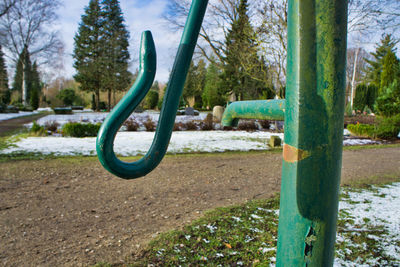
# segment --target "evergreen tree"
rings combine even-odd
[[[108,92],[108,109],[111,109],[111,95],[117,91],[122,91],[127,89],[130,83],[130,74],[128,71],[128,66],[130,55],[128,50],[129,44],[129,33],[126,28],[122,12],[118,0],[102,0],[102,7],[103,9],[102,14],[104,21],[103,33],[104,53],[103,57],[104,71],[102,77],[102,88]]]
[[[186,103],[188,103],[190,107],[201,108],[202,106],[202,94],[205,83],[206,69],[205,61],[201,59],[197,65],[192,61],[188,71],[188,75],[187,75],[183,91],[183,97]]]
[[[13,83],[12,90],[19,92],[20,96],[19,102],[21,102],[25,105],[28,104],[28,100],[30,99],[30,93],[32,85],[32,66],[30,58],[30,54],[26,46],[21,53],[17,62],[16,70]]]
[[[225,55],[223,65],[223,71],[221,77],[222,81],[220,90],[228,94],[233,93],[239,98],[239,100],[246,98],[255,98],[258,94],[260,87],[263,87],[264,78],[261,79],[257,76],[262,64],[257,54],[257,48],[256,35],[254,30],[250,23],[249,17],[247,13],[248,9],[248,0],[241,0],[238,7],[236,9],[237,17],[232,23],[231,29],[228,32],[225,39],[226,47]]]
[[[354,103],[353,105],[355,110],[358,110],[362,112],[367,104],[368,86],[365,84],[358,84],[356,88],[356,93],[354,99]]]
[[[389,86],[384,88],[384,90],[382,94],[377,98],[375,107],[379,115],[380,115],[384,117],[388,117],[395,116],[395,115],[400,114],[400,83],[397,82],[397,80],[393,80],[395,81]]]
[[[34,64],[33,64],[30,76],[31,81],[30,82],[31,86],[30,91],[30,104],[33,109],[36,110],[39,106],[41,92],[42,84],[40,80],[40,76],[37,68],[37,64],[35,61]]]
[[[100,93],[104,68],[103,58],[104,52],[104,44],[102,41],[102,32],[104,25],[99,0],[90,0],[89,6],[85,8],[85,13],[81,18],[81,22],[77,33],[74,38],[75,44],[73,53],[74,63],[74,67],[78,73],[74,77],[76,81],[80,83],[80,88],[85,91],[93,92],[95,96],[96,110],[99,110],[100,104]]]
[[[367,101],[366,103],[369,108],[373,111],[375,111],[375,103],[378,96],[378,87],[373,84],[369,84],[368,86],[367,97]]]
[[[220,73],[219,69],[215,64],[211,63],[210,63],[207,69],[207,70],[205,78],[205,84],[204,89],[202,95],[203,106],[212,109],[214,106],[219,105],[223,105],[225,104],[225,100],[223,96],[218,89],[219,88],[218,84],[220,83]]]
[[[381,78],[383,62],[383,59],[388,52],[390,51],[393,53],[397,52],[396,51],[395,47],[397,43],[398,42],[393,40],[391,35],[387,33],[382,39],[374,52],[371,53],[374,59],[373,60],[365,59],[366,61],[370,66],[368,70],[368,77],[370,82],[379,88],[380,88],[381,84]]]
[[[0,104],[8,104],[10,101],[10,91],[8,85],[8,77],[7,70],[4,58],[4,55],[2,51],[2,47],[0,45]]]
[[[382,69],[380,85],[381,90],[382,92],[383,88],[387,87],[393,83],[395,79],[396,79],[400,80],[399,77],[399,64],[400,64],[399,60],[394,53],[390,50],[389,50],[383,58],[382,61]]]

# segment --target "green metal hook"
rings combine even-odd
[[[96,148],[99,160],[104,167],[110,172],[124,179],[134,179],[145,175],[158,166],[165,154],[170,140],[180,99],[185,81],[206,9],[208,0],[194,0],[191,7],[171,74],[165,94],[163,103],[153,143],[145,156],[136,162],[129,163],[119,160],[115,155],[113,147],[116,134],[123,123],[130,115],[145,96],[150,88],[154,80],[156,68],[156,54],[153,39],[150,32],[143,32],[140,53],[140,66],[139,75],[133,86],[107,117],[99,131],[96,142]]]

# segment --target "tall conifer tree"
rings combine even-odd
[[[130,74],[128,71],[128,67],[130,56],[128,49],[129,45],[129,34],[124,23],[124,20],[120,5],[118,0],[102,0],[102,15],[104,19],[103,35],[104,49],[104,54],[103,58],[104,70],[102,78],[102,88],[108,92],[108,109],[111,109],[111,95],[117,91],[126,90],[130,83]]]
[[[391,35],[387,33],[382,39],[376,49],[376,51],[371,53],[374,59],[372,60],[365,59],[366,61],[370,66],[369,70],[368,71],[368,75],[370,82],[376,86],[381,90],[380,85],[381,87],[381,76],[382,72],[383,60],[386,54],[390,51],[395,54],[396,50],[395,47],[397,43],[397,42],[393,40]]]
[[[223,72],[221,76],[221,90],[227,93],[234,93],[240,100],[246,98],[256,98],[258,90],[256,89],[262,87],[264,81],[257,78],[257,74],[259,71],[262,63],[257,54],[257,48],[256,35],[249,18],[248,13],[248,0],[241,0],[236,11],[237,17],[233,22],[231,28],[228,32],[225,39],[226,47],[225,55],[223,65]]]
[[[30,84],[31,82],[30,95],[30,103],[31,107],[35,110],[39,107],[40,99],[42,84],[40,78],[39,72],[38,71],[38,67],[36,61],[35,61],[32,67],[30,78],[31,79]]]
[[[99,0],[90,0],[89,6],[85,8],[85,13],[81,18],[81,22],[77,33],[74,38],[75,44],[73,55],[74,60],[74,66],[78,73],[74,77],[76,81],[80,83],[80,88],[85,91],[89,91],[95,94],[96,109],[99,108],[101,84],[101,79],[103,74],[102,59],[104,52],[104,43],[102,43],[102,32],[104,25]]]

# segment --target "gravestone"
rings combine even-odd
[[[220,106],[215,106],[213,109],[213,114],[214,120],[220,122],[222,119],[224,111],[224,107]]]
[[[281,145],[281,138],[278,136],[271,136],[271,138],[269,140],[269,145],[271,148],[280,147]]]
[[[196,115],[195,114],[195,112],[193,108],[191,107],[187,107],[185,110],[185,115],[192,116]]]

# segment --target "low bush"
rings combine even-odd
[[[193,130],[197,130],[197,126],[193,121],[189,121],[185,123],[184,124],[185,129],[189,131]]]
[[[385,118],[381,118],[378,120],[378,124],[376,128],[376,137],[380,138],[381,139],[396,139],[400,131],[400,114],[397,114],[397,115],[390,117]]]
[[[100,123],[95,124],[85,123],[72,122],[65,124],[62,129],[62,135],[64,136],[77,137],[96,137],[99,130],[101,125]]]
[[[271,124],[269,120],[258,120],[258,122],[263,129],[269,129]]]
[[[374,125],[364,124],[356,123],[358,124],[351,124],[347,125],[347,129],[349,130],[352,135],[360,137],[373,138],[375,138],[375,127]]]
[[[183,124],[180,122],[178,122],[174,124],[173,132],[174,131],[182,131],[183,127]]]
[[[72,114],[72,109],[69,107],[60,107],[52,109],[54,110],[55,114],[61,115],[65,115]]]
[[[128,119],[128,120],[124,122],[124,126],[125,126],[127,131],[137,131],[139,127],[139,123],[136,120],[132,118]]]
[[[255,122],[256,121],[250,120],[245,120],[247,121],[243,121],[239,123],[238,128],[239,130],[250,131],[254,131],[258,130],[258,128]]]
[[[48,121],[44,124],[44,128],[48,131],[53,132],[57,132],[57,130],[59,126],[59,124],[55,121]]]
[[[31,134],[29,135],[38,136],[46,136],[47,134],[47,132],[44,127],[39,125],[36,121],[34,121],[32,126],[29,132]]]
[[[203,121],[200,126],[202,131],[203,130],[205,131],[208,130],[212,130],[214,129],[213,116],[211,113],[208,113],[206,117]]]
[[[143,121],[143,124],[146,129],[146,131],[151,131],[149,132],[155,131],[156,127],[155,123],[150,119],[152,118],[148,118],[144,123]]]

